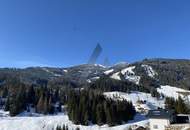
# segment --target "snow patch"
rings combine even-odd
[[[65,69],[63,71],[66,73],[69,71]]]
[[[62,76],[59,74],[55,74],[57,73],[52,72],[46,68],[41,68],[48,73],[49,73],[57,77],[58,77]]]
[[[112,70],[108,70],[103,73],[107,75],[108,75],[114,71],[114,69],[110,69]]]
[[[70,121],[69,120],[68,116],[64,114],[60,114],[56,115],[49,115],[45,116],[33,117],[25,116],[27,117],[0,117],[0,130],[50,130],[54,129],[55,130],[56,127],[59,126],[67,125],[69,128],[69,130],[75,130],[76,128],[80,128],[80,130],[125,130],[129,128],[131,126],[137,126],[135,125],[142,126],[147,126],[148,122],[148,120],[142,115],[137,114],[134,120],[133,120],[126,124],[112,127],[110,127],[107,125],[100,126],[96,125],[87,126],[77,125],[74,124]]]
[[[97,76],[98,77],[94,77],[86,80],[88,83],[92,83],[92,81],[95,81],[101,78]]]
[[[119,76],[120,72],[116,72],[118,73],[115,73],[110,77],[117,80],[121,80],[120,75]]]
[[[133,70],[137,67],[134,66],[130,66],[132,67],[128,67],[124,69],[119,72],[115,73],[110,77],[117,80],[121,80],[120,73],[123,75],[124,75],[125,79],[138,85],[139,85],[139,84],[141,77],[140,76],[136,76],[134,71]]]
[[[155,78],[156,75],[158,75],[157,72],[155,72],[151,66],[147,65],[141,65],[141,67],[143,67],[148,75],[149,77],[154,78]]]
[[[149,110],[153,110],[159,108],[157,107],[162,107],[163,109],[165,105],[164,103],[164,99],[162,99],[158,100],[158,99],[151,96],[151,94],[147,93],[139,92],[135,91],[130,93],[119,92],[115,91],[117,92],[105,92],[104,95],[108,98],[110,98],[114,100],[124,100],[131,101],[135,107],[138,112],[139,110],[139,113],[142,109],[146,111],[147,112]],[[144,101],[140,103],[139,101]]]
[[[93,80],[96,80],[101,78],[97,76],[97,77],[90,78]]]
[[[159,87],[161,88],[157,88],[157,90],[158,92],[163,94],[164,95],[168,97],[172,97],[176,99],[178,99],[179,95],[180,96],[185,99],[190,101],[190,91],[183,89],[175,87],[169,86],[170,85],[166,85],[164,86]]]
[[[100,67],[105,68],[107,67],[100,64],[94,64],[94,65]]]
[[[3,117],[9,117],[9,112],[2,110],[0,110],[0,115],[1,119]]]
[[[120,72],[125,76],[125,80],[126,79],[129,81],[134,83],[138,85],[140,81],[141,77],[140,76],[136,76],[134,71],[133,70],[137,67],[133,66],[130,66],[132,67],[129,67],[125,69],[124,69]]]
[[[93,82],[89,79],[85,81],[89,82],[87,83],[89,83]]]

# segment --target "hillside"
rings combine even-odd
[[[145,59],[145,60],[133,63],[128,65],[129,66],[125,68],[120,70],[121,71],[116,71],[108,74],[112,77],[110,78],[113,78],[119,80],[127,80],[139,85],[146,86],[152,86],[169,85],[174,86],[185,89],[189,90],[190,88],[190,60],[172,59]]]
[[[169,104],[171,101],[177,113],[179,111],[189,114],[190,88],[190,60],[160,59],[147,59],[145,60],[129,64],[124,62],[119,63],[109,67],[96,64],[92,65],[86,64],[65,68],[33,67],[22,69],[4,68],[0,68],[0,130],[8,129],[11,130],[28,129],[32,130],[43,129],[51,130],[59,125],[69,125],[69,129],[73,129],[81,128],[82,130],[93,129],[100,129],[104,130],[113,129],[125,130],[132,126],[137,125],[146,127],[148,122],[146,115],[149,110],[153,110],[159,108],[165,109]],[[181,103],[184,109],[177,108],[175,107],[177,103]],[[21,121],[24,125],[19,125]],[[32,124],[34,124],[30,127],[27,127]]]
[[[81,84],[92,83],[97,80],[101,77],[109,77],[113,79],[124,81],[128,81],[133,83],[137,85],[147,86],[168,85],[174,86],[185,89],[190,90],[190,60],[172,59],[145,59],[145,60],[129,64],[124,62],[125,63],[119,63],[110,67],[105,67],[101,65],[90,65],[86,64],[67,68],[61,68],[39,67],[34,67],[22,69],[4,68],[0,68],[0,81],[3,82],[6,78],[15,77],[19,78],[22,82],[31,84],[36,82],[39,79],[43,79],[49,81],[55,80],[60,81],[64,80],[65,81],[71,82],[76,85],[80,86]]]

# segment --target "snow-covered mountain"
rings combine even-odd
[[[165,108],[165,97],[172,97],[176,99],[180,96],[188,103],[190,100],[190,60],[154,59],[147,59],[142,61],[141,61],[130,64],[125,62],[122,62],[109,67],[104,66],[96,64],[92,65],[86,64],[65,68],[37,67],[33,67],[29,68],[21,69],[4,68],[0,69],[0,85],[4,85],[6,83],[3,81],[10,81],[11,79],[18,78],[24,83],[31,84],[36,84],[41,83],[37,80],[42,79],[49,82],[56,84],[56,86],[62,87],[65,85],[60,85],[61,83],[65,83],[75,87],[87,86],[92,88],[97,84],[101,87],[105,87],[104,84],[109,84],[111,87],[120,88],[118,89],[111,88],[107,89],[102,88],[104,96],[107,98],[115,100],[126,100],[131,101],[135,108],[138,113],[135,118],[135,119],[125,124],[113,127],[110,127],[107,125],[100,126],[96,125],[87,126],[77,125],[73,124],[68,118],[68,115],[65,113],[54,115],[42,115],[34,113],[35,116],[31,116],[30,113],[25,112],[15,117],[10,117],[7,112],[0,110],[0,130],[18,130],[22,129],[29,130],[51,130],[58,125],[62,125],[64,124],[69,125],[69,130],[79,128],[82,130],[125,130],[132,126],[145,126],[149,123],[145,115],[150,110],[161,108]],[[162,96],[158,97],[152,97],[150,91],[153,87]],[[149,91],[142,90],[148,88]],[[124,89],[120,87],[128,87]],[[105,79],[105,82],[100,82]],[[124,90],[126,91],[119,91]]]
[[[106,67],[101,65],[96,64],[92,65],[86,64],[65,68],[38,67],[32,67],[23,69],[19,69],[5,68],[0,69],[0,80],[2,80],[6,77],[18,77],[24,82],[31,83],[35,83],[36,79],[55,80],[63,80],[63,79],[76,84],[80,84],[92,83],[102,77],[109,77],[116,80],[128,81],[137,85],[146,86],[151,86],[151,84],[165,85],[169,85],[178,87],[189,90],[190,88],[190,60],[165,59],[147,59],[145,60],[129,64],[125,62],[121,62],[110,67]]]
[[[126,65],[126,66],[119,69],[117,67],[117,71],[114,71],[113,67],[112,70],[110,69],[111,72],[106,75],[108,75],[112,78],[118,80],[126,81],[126,80],[136,84],[138,85],[147,86],[152,86],[153,83],[158,85],[169,85],[179,87],[185,89],[190,90],[190,61],[188,60],[184,60],[166,59],[148,59],[141,61]]]

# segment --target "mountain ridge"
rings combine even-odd
[[[62,79],[70,81],[80,85],[82,84],[91,83],[97,80],[101,77],[109,77],[113,79],[120,80],[126,80],[134,83],[138,85],[149,85],[153,82],[158,82],[162,85],[170,85],[175,86],[186,89],[190,90],[190,60],[186,59],[178,59],[158,58],[154,58],[150,59],[146,59],[132,63],[122,62],[109,67],[106,67],[102,65],[96,64],[84,64],[70,67],[66,68],[56,67],[28,67],[23,69],[13,68],[0,68],[0,80],[3,80],[3,78],[11,76],[12,77],[19,77],[22,81],[31,83],[38,79],[52,80],[53,79]],[[117,78],[113,78],[114,73]],[[137,83],[133,82],[133,80],[136,80]]]

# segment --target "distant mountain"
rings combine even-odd
[[[6,78],[13,77],[19,78],[22,81],[26,83],[34,83],[39,79],[47,80],[58,79],[64,79],[73,82],[77,84],[83,84],[89,82],[91,82],[97,79],[104,74],[104,73],[107,69],[107,68],[101,65],[96,64],[92,65],[88,64],[82,64],[84,65],[73,66],[75,67],[63,68],[59,68],[41,67],[31,67],[23,69],[7,68],[1,68],[0,71],[0,79],[1,81]]]
[[[76,84],[79,85],[92,83],[102,77],[109,77],[116,80],[121,81],[128,81],[137,85],[148,86],[155,86],[155,84],[160,85],[170,85],[190,90],[190,60],[174,59],[145,59],[145,60],[137,62],[130,64],[123,62],[114,65],[110,67],[106,67],[101,65],[95,64],[89,65],[91,64],[86,64],[65,68],[38,67],[32,67],[23,69],[3,68],[0,69],[0,81],[2,81],[6,78],[12,77],[16,77],[25,83],[35,83],[39,79],[43,79],[48,81],[51,80],[56,80],[63,79]]]

